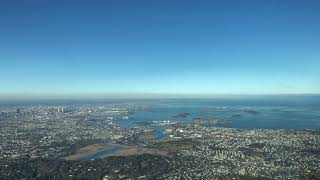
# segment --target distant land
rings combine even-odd
[[[196,94],[168,93],[0,93],[0,100],[66,100],[96,99],[144,99],[179,98],[267,98],[288,97],[307,97],[320,96],[320,93],[307,93],[285,94]]]

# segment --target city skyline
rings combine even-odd
[[[32,0],[27,2],[11,1],[0,1],[0,19],[2,23],[0,31],[0,98],[43,97],[105,96],[151,96],[155,95],[184,96],[201,96],[287,94],[320,94],[320,25],[316,22],[320,17],[320,3],[316,1],[266,1],[258,2],[249,0],[239,1],[139,1],[139,3],[130,1],[42,1]]]

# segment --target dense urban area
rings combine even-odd
[[[207,126],[208,122],[217,124],[228,123],[229,120],[213,119],[207,120],[195,119],[190,123],[175,123],[174,118],[187,118],[188,113],[175,115],[172,121],[166,120],[159,122],[142,122],[136,126],[122,127],[116,123],[120,121],[123,122],[130,121],[130,117],[137,111],[144,111],[148,106],[126,103],[121,104],[91,104],[69,105],[4,105],[0,107],[0,179],[140,179],[270,179],[320,179],[320,131],[316,129],[247,129],[227,128],[216,126]],[[162,127],[163,138],[157,138],[155,130],[149,126]]]

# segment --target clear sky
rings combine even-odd
[[[271,94],[320,93],[320,0],[302,0],[298,1],[292,0],[207,0],[105,0],[0,0],[0,94],[29,94],[46,93],[51,94],[94,93],[161,93],[188,94]]]

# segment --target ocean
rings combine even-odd
[[[199,98],[177,99],[164,99],[142,100],[135,100],[134,102],[142,105],[146,105],[147,108],[137,111],[129,115],[129,121],[116,122],[121,126],[126,127],[136,126],[137,122],[160,121],[191,122],[193,118],[208,119],[228,119],[232,122],[220,125],[220,127],[239,128],[274,128],[297,129],[315,129],[320,128],[320,96],[305,96],[257,96],[225,98]],[[173,117],[183,113],[189,113],[191,116],[183,117]]]

